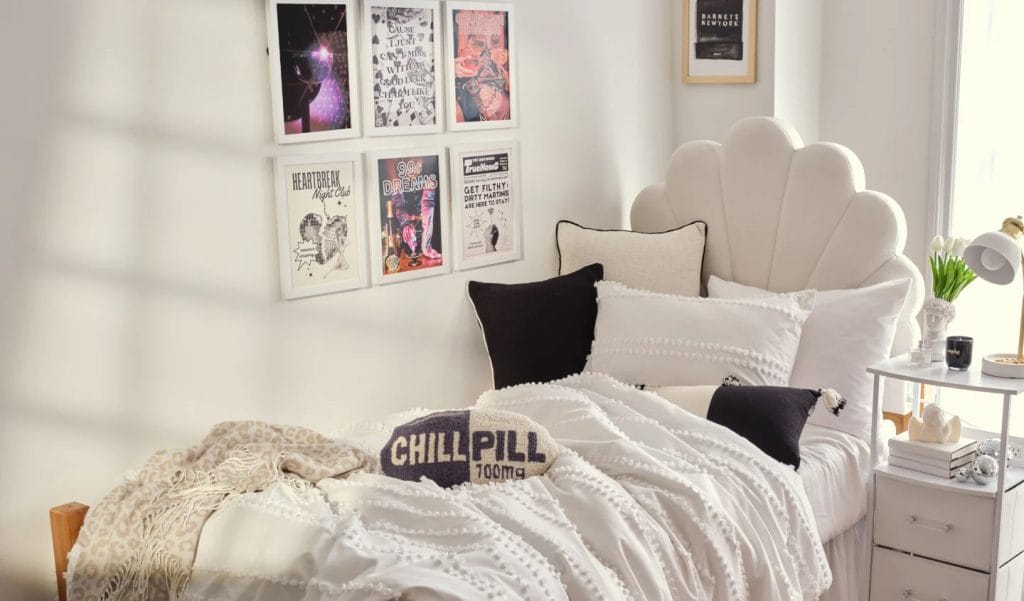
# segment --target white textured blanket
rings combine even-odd
[[[330,599],[476,600],[483,599],[673,600],[698,599],[816,599],[830,584],[831,576],[799,477],[730,431],[691,415],[653,394],[634,390],[604,376],[582,375],[551,384],[520,386],[484,394],[476,406],[517,411],[538,421],[565,447],[546,475],[513,482],[442,489],[429,482],[407,482],[363,472],[342,480],[324,480],[305,494],[283,487],[237,497],[207,520],[200,542],[187,598],[199,600],[260,599],[316,601]],[[384,442],[389,429],[365,430],[363,442],[372,446]]]

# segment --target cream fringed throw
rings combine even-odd
[[[277,482],[302,491],[322,479],[346,475],[365,466],[367,457],[360,451],[338,443],[306,428],[274,425],[257,422],[226,422],[216,425],[200,444],[185,450],[161,451],[153,455],[139,472],[126,479],[89,512],[72,560],[74,571],[68,585],[70,600],[114,600],[141,599],[157,601],[180,599],[187,586],[201,529],[209,515],[232,495],[262,490]]]

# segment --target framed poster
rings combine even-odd
[[[374,188],[371,194],[371,272],[374,284],[386,284],[450,272],[450,265],[446,254],[448,242],[447,207],[444,198],[448,194],[444,151],[440,148],[383,151],[372,154],[370,160],[370,180]]]
[[[447,69],[447,99],[450,131],[459,131],[516,127],[518,119],[516,72],[518,68],[515,53],[512,5],[507,3],[448,1],[446,7],[447,44],[448,48]]]
[[[443,130],[442,118],[441,81],[436,75],[441,68],[441,18],[440,3],[435,0],[367,0],[363,6],[363,43],[365,127],[367,135],[403,135],[425,133],[437,133]]]
[[[756,64],[757,0],[684,0],[684,19],[683,80],[688,83],[754,83],[756,79]]]
[[[490,143],[454,146],[450,152],[452,190],[453,248],[454,268],[462,270],[522,259],[522,209],[519,190],[519,168],[518,143],[514,141],[498,141]]]
[[[310,156],[284,156],[275,159],[278,235],[282,294],[285,300],[367,287],[369,281],[367,269],[367,245],[364,227],[365,220],[361,157],[357,154],[325,154]]]
[[[359,133],[359,105],[355,80],[355,0],[267,0],[268,43],[274,132],[277,143],[303,142],[357,137]]]

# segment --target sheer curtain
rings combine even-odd
[[[1004,217],[1024,214],[1024,86],[1021,82],[1024,42],[1020,27],[1024,20],[1024,3],[1020,0],[971,0],[964,3],[958,104],[951,209],[951,235],[972,238],[981,233],[998,229]],[[997,352],[1015,352],[1024,283],[1019,273],[1017,279],[1009,285],[997,286],[979,279],[965,290],[956,303],[957,315],[949,330],[949,335],[969,335],[975,338],[974,362],[980,363],[982,355]],[[944,408],[960,415],[974,425],[990,430],[998,430],[1001,400],[994,395],[972,395],[957,391],[943,391],[942,404]],[[1012,430],[1015,435],[1024,435],[1024,403],[1019,403],[1012,415]]]

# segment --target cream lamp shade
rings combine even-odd
[[[979,236],[968,246],[964,252],[963,258],[968,267],[981,278],[994,284],[1005,285],[1013,281],[1021,264],[1021,251],[1016,239],[1001,231],[983,233]]]

